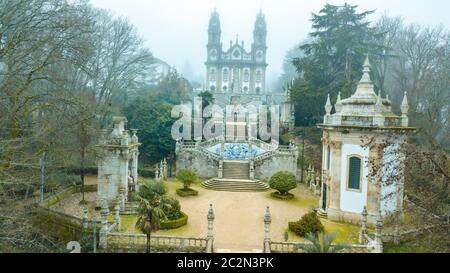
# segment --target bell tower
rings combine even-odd
[[[207,58],[206,66],[207,68],[207,85],[209,89],[213,92],[217,90],[219,79],[220,74],[217,65],[220,58],[222,52],[221,35],[221,27],[220,20],[218,12],[215,9],[211,14],[208,30]]]
[[[267,26],[264,14],[260,11],[256,19],[253,34],[253,42],[252,47],[253,59],[255,63],[255,67],[253,71],[253,77],[254,81],[252,82],[253,88],[257,94],[265,92],[265,77],[267,64],[266,63],[266,57],[267,47],[266,43],[267,37]]]

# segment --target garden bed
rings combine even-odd
[[[175,229],[186,225],[188,221],[188,215],[183,212],[180,212],[182,216],[180,218],[173,220],[162,221],[160,227],[161,229],[166,230],[171,229]]]
[[[188,188],[190,189],[186,189],[182,188],[184,189],[177,189],[176,192],[179,196],[183,197],[192,196],[196,196],[198,195],[198,191]]]

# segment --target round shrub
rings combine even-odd
[[[175,220],[181,217],[181,208],[180,204],[178,200],[174,198],[166,196],[162,196],[160,200],[160,206],[161,206],[164,213],[168,219],[169,220]]]
[[[162,196],[167,193],[167,191],[166,187],[163,182],[160,181],[148,180],[143,183],[143,184],[139,186],[139,190],[138,195],[142,198],[149,200],[151,200],[154,196],[156,193],[158,196]]]
[[[282,195],[287,195],[289,191],[295,188],[296,188],[297,184],[295,177],[292,173],[285,171],[281,171],[276,173],[270,178],[269,184],[271,188],[276,190]]]
[[[184,189],[188,189],[191,185],[191,184],[195,183],[197,179],[197,175],[195,171],[191,169],[183,169],[178,171],[177,172],[177,176],[176,174],[177,179],[181,181],[183,183],[184,187]]]
[[[316,235],[321,232],[324,232],[324,227],[322,224],[315,211],[311,211],[303,216],[299,221],[295,222],[289,222],[289,230],[293,232],[299,236],[304,237],[309,233]]]

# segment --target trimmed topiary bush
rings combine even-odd
[[[188,220],[188,215],[183,212],[180,211],[180,217],[174,220],[169,220],[161,221],[160,226],[161,229],[175,229],[183,226],[187,224]]]
[[[296,188],[297,184],[294,174],[291,173],[286,171],[282,171],[275,173],[270,179],[269,184],[271,188],[277,190],[280,196],[281,195],[288,195],[289,190]]]
[[[309,233],[316,235],[321,232],[324,232],[324,227],[322,224],[315,211],[311,211],[303,216],[299,221],[295,222],[290,222],[288,223],[289,227],[289,230],[293,232],[297,235],[303,237],[304,237]]]

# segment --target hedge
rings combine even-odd
[[[155,178],[155,171],[153,169],[143,168],[139,168],[138,171],[139,175],[145,178]]]
[[[188,215],[183,212],[180,212],[182,216],[180,218],[173,220],[162,221],[160,227],[162,229],[175,229],[183,226],[187,224],[188,220]]]

